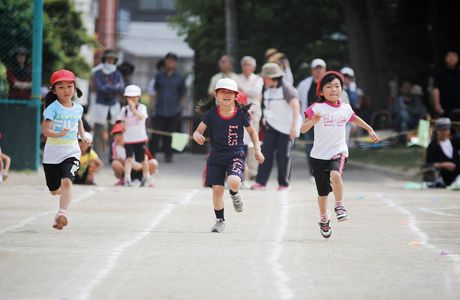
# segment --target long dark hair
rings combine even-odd
[[[195,108],[195,111],[201,114],[203,114],[208,111],[212,109],[213,107],[217,107],[217,100],[214,98],[207,98],[199,101]],[[238,110],[242,110],[246,112],[249,110],[252,105],[252,103],[244,105],[235,100],[235,106],[236,106]]]
[[[53,85],[45,96],[45,108],[47,107],[56,100],[58,100],[58,98],[54,91],[55,91],[55,85]],[[79,98],[83,95],[81,90],[77,87],[75,83],[74,84],[77,96],[77,98]]]
[[[344,79],[342,75],[340,73],[333,71],[327,71],[320,80],[317,85],[317,102],[324,102],[326,101],[325,97],[320,95],[320,93],[325,85],[331,82],[336,79],[338,79],[340,83],[342,91],[343,93],[343,83]]]

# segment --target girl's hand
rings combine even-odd
[[[369,133],[369,135],[373,142],[376,143],[380,142],[380,138],[378,136],[375,132],[374,130],[370,130]]]
[[[69,128],[65,128],[59,133],[60,135],[58,136],[63,137],[66,135],[67,135],[67,133],[71,130]]]
[[[313,123],[314,124],[318,123],[319,122],[321,118],[321,114],[317,113],[316,113],[312,116],[311,120]]]
[[[200,145],[203,145],[204,144],[206,139],[205,138],[203,135],[196,131],[195,131],[193,135],[193,139]]]
[[[260,150],[259,151],[255,151],[255,157],[258,163],[261,164],[264,162],[265,158],[263,154],[262,154]]]
[[[135,102],[129,99],[128,100],[128,104],[131,109],[135,107],[136,106]]]

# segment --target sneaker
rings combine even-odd
[[[58,230],[62,230],[68,223],[67,217],[65,213],[64,213],[61,212],[56,215],[54,223],[52,227]]]
[[[222,219],[217,219],[215,225],[211,228],[211,232],[221,233],[225,228],[225,221]]]
[[[133,186],[133,182],[129,179],[125,179],[127,180],[124,180],[124,186],[131,187]]]
[[[337,220],[340,222],[345,221],[349,219],[347,212],[347,210],[343,207],[345,206],[338,206],[334,209],[337,216]]]
[[[266,186],[258,183],[256,183],[251,186],[251,190],[265,190],[266,188]]]
[[[121,179],[117,182],[116,181],[115,186],[123,186],[125,182],[123,178]]]
[[[237,194],[233,195],[230,194],[233,202],[233,206],[236,212],[242,212],[243,210],[243,206],[242,197],[240,193],[238,192]]]
[[[136,187],[140,187],[141,183],[142,182],[138,179],[136,179],[132,181],[132,186]]]
[[[278,185],[277,191],[281,191],[288,190],[291,188],[288,186],[284,186],[280,185],[279,187]]]
[[[321,234],[324,238],[328,238],[330,237],[332,232],[331,228],[329,224],[330,224],[330,220],[326,221],[328,222],[318,222],[319,226],[320,226],[320,230]]]
[[[145,187],[149,186],[150,182],[151,177],[150,179],[150,177],[146,178],[143,178],[140,183],[140,187]]]

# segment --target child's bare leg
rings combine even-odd
[[[112,160],[112,169],[116,178],[118,179],[122,179],[124,171],[124,167],[122,162],[118,160],[114,160],[113,162]]]
[[[328,219],[328,208],[327,210],[328,204],[328,196],[318,196],[318,205],[320,212],[321,221],[322,221],[326,222]]]
[[[224,186],[218,185],[214,185],[212,186],[213,196],[213,200],[214,210],[215,210],[219,211],[224,209],[223,195],[224,193]]]
[[[241,179],[239,176],[233,175],[231,175],[227,177],[227,179],[230,190],[231,191],[235,193],[236,193],[239,191],[241,184]]]
[[[60,191],[61,189],[60,196],[60,210],[67,210],[71,200],[71,196],[72,182],[69,178],[65,178],[61,180],[61,186]]]
[[[131,180],[131,174],[133,159],[132,157],[126,159],[124,169],[125,182]]]
[[[146,157],[142,163],[142,168],[143,178],[146,179],[150,178],[149,166],[147,158]]]
[[[10,167],[11,163],[11,159],[8,155],[4,154],[2,154],[5,161],[5,165],[3,171],[4,178],[5,177],[9,176],[8,175],[8,174]]]
[[[148,160],[149,170],[150,174],[152,175],[156,173],[157,173],[158,169],[158,161],[155,159],[150,159],[152,160]]]
[[[343,183],[341,174],[337,171],[331,171],[330,176],[330,177],[332,184],[332,188],[335,198],[336,204],[343,205]]]

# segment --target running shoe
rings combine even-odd
[[[129,179],[125,179],[127,180],[124,180],[124,186],[131,187],[133,186],[133,182]]]
[[[266,188],[266,186],[258,183],[256,183],[251,186],[251,190],[265,190]]]
[[[230,194],[233,202],[233,206],[236,212],[242,212],[243,210],[243,206],[242,197],[240,193],[238,192],[237,194],[233,195]]]
[[[122,179],[120,179],[116,184],[115,182],[115,186],[123,186],[125,182],[123,177]]]
[[[211,228],[211,232],[221,233],[225,228],[225,221],[222,219],[217,219],[215,225]]]
[[[349,217],[347,213],[347,210],[343,207],[345,206],[339,205],[341,206],[338,206],[334,209],[337,216],[337,220],[340,222],[341,222],[345,221],[349,219]]]
[[[147,178],[143,178],[140,183],[140,187],[146,187],[150,185],[150,180],[151,178],[149,177]]]
[[[61,212],[56,215],[54,223],[52,227],[58,230],[62,230],[68,223],[67,217],[65,213],[64,213]]]
[[[320,226],[320,230],[321,234],[324,238],[328,238],[330,237],[332,232],[331,228],[329,224],[330,224],[330,220],[326,221],[328,222],[318,222],[319,226]]]

